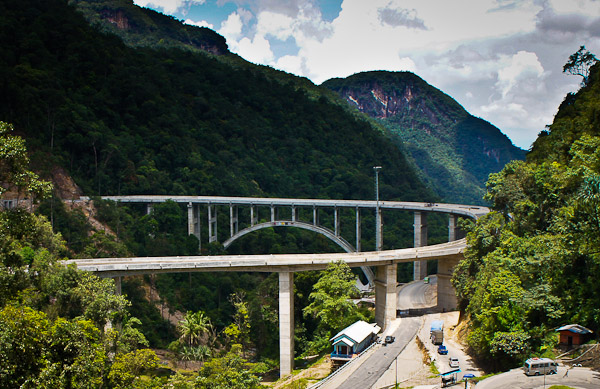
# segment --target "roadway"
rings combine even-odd
[[[600,373],[583,367],[574,367],[568,370],[567,366],[558,366],[558,373],[554,375],[538,376],[526,376],[521,368],[511,370],[507,372],[490,377],[477,383],[476,389],[503,389],[510,388],[529,389],[548,388],[554,385],[563,385],[580,389],[595,389],[600,388]]]
[[[489,212],[489,208],[480,206],[456,204],[413,202],[361,200],[318,199],[272,198],[231,197],[217,196],[199,196],[145,195],[129,195],[127,196],[102,196],[102,199],[125,203],[142,203],[149,204],[170,201],[189,204],[226,205],[267,206],[281,207],[285,206],[306,207],[336,207],[359,208],[374,208],[416,211],[426,211],[448,213],[466,216],[476,219]],[[89,197],[81,197],[79,201],[88,201]]]
[[[325,269],[331,262],[344,261],[351,267],[368,266],[381,266],[395,263],[434,259],[442,260],[449,259],[455,260],[461,258],[466,244],[466,239],[461,239],[450,242],[422,247],[370,252],[312,254],[242,255],[204,256],[141,257],[131,258],[114,258],[76,259],[63,261],[64,264],[74,264],[81,270],[93,272],[102,277],[113,277],[174,272],[213,271],[233,271],[266,272],[320,270]]]
[[[422,323],[421,317],[414,317],[412,318],[402,318],[399,326],[390,334],[396,338],[393,343],[387,345],[384,343],[380,346],[362,363],[360,367],[351,374],[339,387],[346,389],[356,389],[371,388],[387,370],[391,367],[398,356],[414,338]]]
[[[394,343],[377,345],[375,349],[369,353],[366,359],[348,373],[342,373],[341,377],[337,377],[333,380],[322,385],[321,389],[343,388],[354,389],[372,388],[383,375],[390,369],[395,369],[394,363],[398,357],[415,337],[424,322],[420,316],[409,318],[397,318],[392,325],[393,330],[387,331],[380,336],[391,335],[395,337]],[[431,290],[435,285],[437,277],[433,276],[431,284],[425,284],[422,280],[409,283],[398,289],[398,297],[399,309],[420,308],[432,306]]]
[[[435,306],[435,301],[430,296],[432,288],[436,290],[437,280],[437,276],[429,276],[430,282],[427,284],[422,280],[409,283],[402,286],[398,291],[397,306],[397,310],[405,310],[411,308],[425,308]]]

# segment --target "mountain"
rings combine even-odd
[[[202,51],[218,55],[223,55],[229,53],[225,38],[208,28],[202,27],[196,27],[182,23],[174,18],[147,8],[142,8],[133,4],[133,0],[71,0],[69,4],[74,4],[90,23],[106,33],[118,35],[127,44],[134,47],[151,46],[157,48],[177,48],[195,51]]]
[[[395,142],[402,145],[410,154],[413,161],[420,170],[422,178],[432,186],[445,201],[481,204],[484,191],[484,186],[489,174],[500,170],[510,160],[525,158],[525,151],[514,146],[511,142],[500,130],[484,120],[472,116],[452,98],[427,83],[415,74],[408,72],[397,72],[375,71],[356,74],[344,79],[336,78],[328,80],[321,85],[336,92],[352,106],[380,122]]]
[[[26,137],[36,169],[49,176],[56,165],[65,168],[86,195],[123,194],[169,194],[360,199],[374,198],[372,166],[382,166],[380,198],[393,200],[434,201],[438,198],[421,181],[402,152],[368,120],[351,113],[330,90],[308,85],[306,79],[247,63],[230,54],[216,56],[211,52],[173,47],[131,47],[96,24],[91,26],[79,9],[64,0],[28,1],[7,0],[0,3],[0,119],[13,124],[17,133]],[[122,17],[128,20],[146,20],[128,15],[126,6]],[[160,43],[162,32],[146,36]],[[402,238],[409,242],[412,238],[408,230]],[[231,55],[235,60],[222,60]]]

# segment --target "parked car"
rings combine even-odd
[[[453,368],[458,368],[459,366],[459,359],[456,357],[450,357],[449,362],[449,366]]]
[[[448,354],[448,350],[445,345],[440,345],[437,350],[438,354],[442,355],[446,355]]]
[[[395,341],[395,337],[393,336],[386,336],[385,338],[385,342],[386,344],[393,343]]]

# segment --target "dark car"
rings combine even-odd
[[[385,344],[393,343],[395,341],[395,337],[393,336],[386,336],[385,339]]]
[[[442,355],[446,355],[448,354],[448,350],[445,345],[440,345],[437,350],[438,354]]]

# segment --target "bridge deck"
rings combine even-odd
[[[77,259],[64,261],[65,264],[75,264],[79,269],[96,273],[101,276],[106,277],[158,273],[189,271],[242,271],[265,272],[319,270],[325,269],[330,262],[337,261],[345,261],[350,267],[367,266],[378,266],[418,260],[441,259],[455,258],[461,255],[466,245],[466,240],[462,239],[456,241],[417,248],[411,248],[373,252],[345,253],[313,254],[244,255],[147,257],[120,258]]]
[[[269,206],[281,206],[328,207],[377,208],[377,202],[373,200],[339,200],[317,199],[275,198],[221,197],[223,196],[172,196],[150,195],[129,195],[127,196],[102,196],[102,199],[125,203],[160,203],[169,200],[180,203],[186,203],[220,205],[246,205]],[[474,218],[481,216],[489,212],[488,207],[456,204],[413,202],[385,201],[379,201],[379,207],[383,209],[391,209],[417,211],[424,211],[448,213],[467,216]],[[88,198],[82,196],[82,200],[87,200]]]

